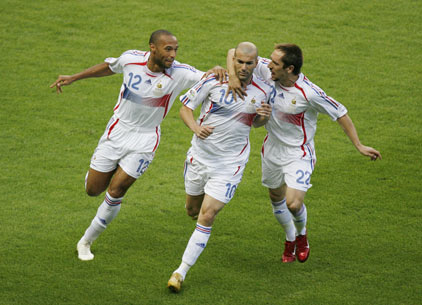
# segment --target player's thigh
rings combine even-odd
[[[202,205],[198,219],[198,223],[201,225],[206,226],[212,226],[213,223],[219,211],[221,211],[225,205],[225,203],[218,200],[207,194],[205,194],[202,204]]]
[[[287,188],[286,184],[282,184],[282,185],[276,188],[270,188],[268,189],[270,198],[274,202],[278,202],[282,200],[286,197],[286,188]]]
[[[99,195],[106,190],[108,186],[115,171],[116,170],[113,170],[109,172],[101,172],[96,170],[92,168],[90,168],[87,174],[86,179],[85,187],[86,191],[89,196],[97,196]]]
[[[304,191],[288,187],[287,186],[286,193],[286,203],[289,209],[293,212],[299,212],[302,207],[306,193],[306,191]]]
[[[123,197],[132,184],[137,180],[133,177],[127,173],[120,167],[118,167],[113,176],[108,189],[108,192],[112,197],[117,198]]]
[[[210,176],[204,188],[205,194],[210,196],[221,202],[227,204],[234,196],[238,186],[241,182],[245,165],[229,167],[222,169],[214,169],[210,171]]]
[[[187,214],[195,219],[198,215],[201,208],[204,197],[204,194],[199,195],[195,196],[186,194],[186,202],[185,206]]]

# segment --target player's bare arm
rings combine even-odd
[[[187,127],[188,127],[194,132],[197,137],[201,139],[205,139],[210,135],[211,135],[214,129],[214,127],[210,126],[201,126],[197,124],[194,118],[193,114],[193,110],[188,107],[184,106],[182,106],[180,110],[180,116]]]
[[[228,87],[229,87],[226,93],[226,98],[231,91],[235,100],[236,102],[237,100],[237,96],[239,96],[243,101],[245,96],[247,96],[246,92],[242,86],[241,82],[237,76],[235,72],[234,63],[234,59],[235,49],[233,48],[228,51],[227,58],[227,67],[229,79],[228,80]]]
[[[73,75],[60,75],[56,81],[50,85],[50,88],[56,87],[56,93],[62,93],[62,86],[66,86],[69,85],[75,81],[86,78],[95,77],[99,77],[108,76],[114,74],[110,69],[108,63],[101,63],[91,67],[83,71]]]
[[[356,148],[362,155],[370,157],[370,159],[374,161],[378,159],[382,159],[381,153],[371,147],[363,145],[360,141],[355,127],[350,117],[346,114],[338,119],[337,121],[343,129],[349,138]]]
[[[253,126],[256,128],[265,125],[268,121],[271,115],[272,109],[272,107],[268,104],[264,102],[261,102],[261,107],[260,107],[256,109],[257,113],[257,115],[254,120],[253,122]]]

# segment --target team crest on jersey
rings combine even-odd
[[[188,95],[189,99],[194,99],[196,95],[196,91],[193,89],[192,89],[188,91]]]
[[[255,104],[256,102],[255,98],[254,97],[251,101],[252,104]]]
[[[162,87],[163,87],[161,83],[158,83],[156,87],[155,89],[154,87],[153,94],[157,96],[161,96],[163,95],[163,91]]]
[[[296,104],[296,100],[294,98],[291,102],[292,104]]]

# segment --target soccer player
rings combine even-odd
[[[314,142],[318,113],[327,114],[333,120],[338,122],[355,147],[362,155],[367,156],[372,160],[381,159],[381,154],[373,148],[361,144],[355,127],[344,106],[329,96],[300,72],[303,63],[302,50],[295,44],[277,44],[271,55],[271,59],[259,58],[254,74],[268,81],[273,82],[276,91],[271,118],[266,125],[267,133],[262,148],[262,182],[268,189],[275,217],[284,229],[286,234],[285,249],[281,259],[283,263],[293,262],[297,258],[299,262],[304,262],[308,259],[310,250],[307,238],[307,212],[304,200],[307,190],[312,186],[310,180],[316,161]],[[233,49],[227,55],[230,89],[242,98],[250,94],[243,90],[237,79],[232,59]]]
[[[91,223],[80,240],[77,244],[78,258],[83,261],[92,260],[94,256],[90,249],[91,245],[119,213],[123,197],[131,185],[145,172],[152,161],[160,141],[160,124],[167,114],[176,98],[182,90],[189,88],[195,83],[200,80],[204,73],[189,65],[179,63],[175,59],[178,48],[178,41],[173,34],[165,30],[158,30],[151,34],[149,43],[150,51],[129,50],[125,52],[118,58],[107,58],[104,63],[99,64],[73,75],[61,75],[50,87],[56,87],[57,93],[62,93],[62,86],[69,85],[73,82],[84,78],[108,76],[117,73],[123,73],[123,81],[114,110],[113,114],[92,156],[90,167],[85,180],[86,193],[90,196],[97,196],[107,189],[104,199]],[[222,68],[216,67],[212,70],[221,76],[224,72]]]
[[[206,246],[211,233],[211,228],[218,213],[232,198],[242,178],[244,169],[249,157],[250,147],[249,135],[251,126],[258,127],[264,125],[269,119],[272,110],[268,103],[274,95],[274,88],[266,82],[251,75],[257,63],[257,49],[255,45],[249,42],[243,42],[238,45],[234,53],[234,70],[248,96],[245,101],[235,102],[232,95],[226,96],[228,88],[227,83],[220,84],[213,75],[199,82],[184,95],[180,99],[183,105],[180,111],[181,118],[194,133],[185,164],[185,172],[186,208],[188,215],[194,218],[198,217],[196,227],[188,243],[179,268],[175,270],[168,282],[168,288],[175,292],[179,291],[189,269],[195,262]],[[195,121],[192,111],[201,105],[200,117]]]

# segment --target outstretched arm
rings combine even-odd
[[[377,158],[382,159],[381,153],[371,147],[361,144],[356,130],[354,125],[350,117],[346,114],[338,119],[337,121],[343,129],[353,144],[356,148],[362,155],[370,157],[373,161],[379,159]]]
[[[195,133],[197,137],[201,139],[205,139],[210,135],[212,134],[214,127],[210,126],[201,126],[197,124],[194,118],[193,114],[193,110],[183,105],[180,110],[180,116],[187,127],[188,127]]]
[[[60,75],[56,81],[52,84],[51,83],[50,88],[56,87],[57,94],[62,92],[62,90],[61,86],[64,86],[69,85],[75,81],[86,78],[95,77],[101,77],[111,75],[115,73],[109,69],[109,64],[104,62],[104,63],[99,64],[91,67],[83,71],[73,75]]]

